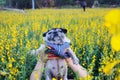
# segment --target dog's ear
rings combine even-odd
[[[64,33],[66,34],[67,33],[67,29],[63,28],[60,28],[63,32]]]
[[[41,36],[45,37],[46,35],[46,33],[42,33],[44,34]]]

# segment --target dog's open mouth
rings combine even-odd
[[[53,38],[56,40],[61,40],[61,37],[57,36]]]
[[[54,38],[55,42],[58,44],[63,44],[63,41],[61,37],[57,36],[55,37]]]

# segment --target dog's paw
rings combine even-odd
[[[39,48],[37,49],[39,50],[43,50],[45,48],[45,44],[41,44]]]
[[[74,64],[79,64],[79,59],[77,58],[73,59],[72,59]]]
[[[36,50],[31,50],[30,53],[31,55],[35,55],[36,54]]]
[[[43,53],[44,55],[45,45],[43,44],[42,43],[38,49],[36,49],[36,54],[42,55]]]
[[[30,51],[30,54],[35,55],[41,54],[44,49],[45,49],[45,45],[43,44],[42,43],[38,49],[34,49]]]

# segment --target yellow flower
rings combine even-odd
[[[119,74],[120,72],[120,67],[118,70]]]
[[[52,78],[52,80],[57,80],[54,78]]]
[[[8,45],[6,45],[6,49],[9,50],[10,50],[10,46]]]
[[[107,63],[103,70],[103,71],[106,75],[110,75],[112,72],[113,67],[120,62],[119,60],[115,60],[117,61],[109,62]]]
[[[10,68],[12,68],[12,63],[9,63],[8,66]]]
[[[12,68],[10,71],[10,72],[12,75],[16,75],[18,71],[18,69],[16,68]]]
[[[2,56],[1,60],[4,64],[5,61],[4,56],[3,58]]]
[[[118,33],[116,34],[120,33],[119,29],[120,31],[120,10],[111,10],[105,17],[105,21],[104,25],[108,28],[109,28],[109,32],[113,34],[115,34]]]
[[[104,25],[108,28],[112,26],[110,22],[105,22]]]
[[[9,80],[12,80],[12,76],[11,73],[8,77]]]
[[[112,24],[119,24],[120,22],[120,10],[115,9],[117,10],[112,10],[105,16],[105,20],[106,22],[110,22]]]
[[[38,80],[39,80],[39,76],[37,71],[35,71],[35,79]]]
[[[17,61],[13,58],[11,58],[12,63],[13,62],[15,62]]]
[[[79,80],[92,80],[92,76],[90,75],[87,76],[83,78],[79,78]]]
[[[112,35],[111,41],[111,45],[114,50],[119,51],[120,49],[120,35],[114,35],[113,37]]]
[[[7,74],[5,71],[1,71],[0,73],[2,76],[6,76]]]
[[[116,76],[114,80],[120,80],[120,76],[119,74],[117,77]]]

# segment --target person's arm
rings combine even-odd
[[[36,65],[32,73],[31,72],[30,80],[41,80],[43,70],[44,66],[44,63],[43,62],[39,60]]]
[[[35,67],[30,76],[30,80],[41,80],[42,74],[44,67],[44,65],[47,59],[47,57],[44,52],[45,48],[45,45],[41,44],[40,48],[39,48],[36,50],[32,50],[31,53],[33,55],[39,55],[40,57],[40,58],[37,63]]]
[[[73,71],[74,72],[78,74],[78,76],[83,78],[88,76],[88,73],[86,69],[82,67],[79,63],[79,60],[71,48],[70,47],[67,51],[71,57],[69,58],[64,59],[66,60],[69,66]]]
[[[78,74],[79,77],[84,78],[88,76],[87,70],[84,68],[79,64],[74,64],[71,58],[66,58],[66,60],[69,66],[73,71],[73,72]]]
[[[74,64],[79,64],[79,60],[71,48],[69,48],[65,51],[67,51],[71,58]]]

